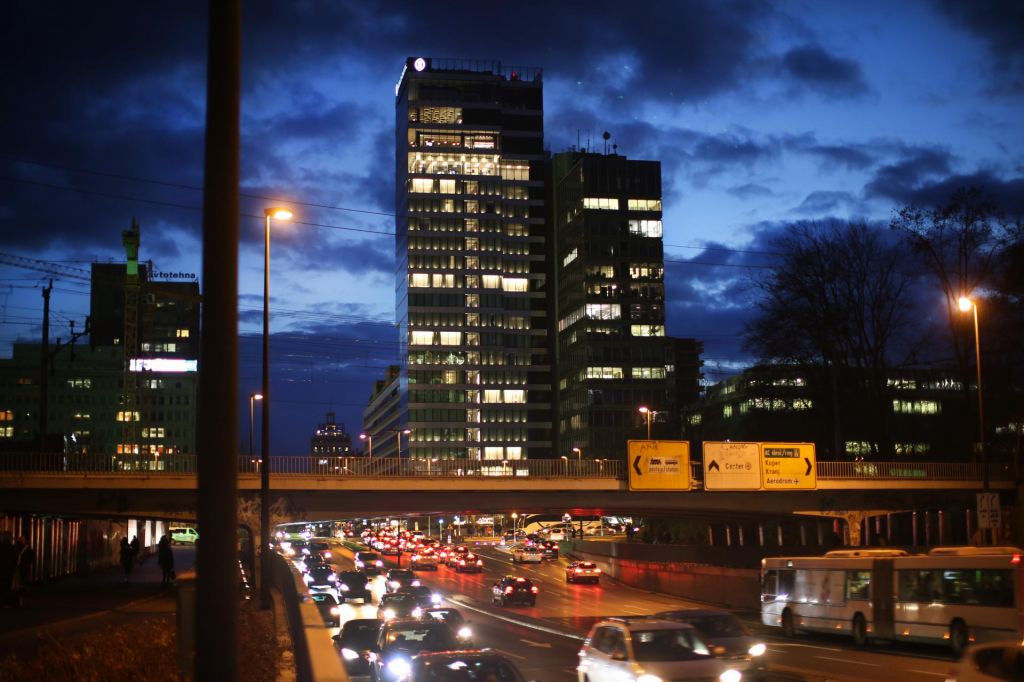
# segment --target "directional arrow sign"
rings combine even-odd
[[[816,482],[815,451],[813,443],[760,443],[760,449],[762,464],[762,487],[766,490],[814,490],[817,486]]]
[[[759,490],[761,486],[761,469],[758,443],[736,442],[718,442],[704,441],[703,446],[704,476],[704,490]]]
[[[629,490],[639,490],[685,491],[690,489],[690,474],[689,443],[685,441],[665,441],[645,440],[643,441],[628,441],[628,458],[631,464],[629,471]]]

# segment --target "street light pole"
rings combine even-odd
[[[369,448],[368,451],[368,457],[372,459],[372,435],[364,433],[360,433],[359,439],[368,441]]]
[[[271,566],[269,549],[270,539],[270,508],[269,495],[271,463],[269,450],[270,442],[270,415],[269,368],[269,293],[270,271],[270,236],[271,218],[288,221],[292,216],[291,211],[281,208],[269,208],[264,210],[265,220],[265,245],[262,350],[262,397],[261,450],[261,473],[260,503],[261,507],[260,548],[261,564],[260,595],[261,609],[268,610],[272,607],[270,584]]]
[[[651,416],[656,412],[652,410],[645,406],[641,406],[638,411],[646,416],[647,436],[647,440],[651,440]]]
[[[973,320],[975,343],[977,378],[978,406],[979,434],[979,446],[983,471],[983,491],[989,491],[989,475],[987,457],[987,451],[985,447],[984,413],[983,408],[983,398],[981,372],[980,341],[977,304],[971,298],[964,296],[959,298],[958,304],[961,311],[966,312],[970,309],[973,313]]]
[[[406,428],[406,429],[395,429],[397,444],[396,457],[401,458],[401,436],[411,434],[411,429]]]
[[[263,395],[259,393],[250,393],[250,410],[249,417],[250,415],[249,444],[248,452],[250,459],[250,464],[254,462],[253,458],[254,452],[253,447],[254,425],[254,401],[263,399]]]

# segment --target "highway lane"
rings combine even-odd
[[[477,646],[497,648],[517,663],[528,679],[538,682],[569,682],[576,679],[575,665],[584,634],[599,616],[637,616],[696,604],[672,596],[642,591],[602,577],[601,585],[564,583],[566,559],[538,564],[514,564],[509,553],[499,546],[471,546],[486,562],[482,573],[457,573],[451,568],[440,566],[438,571],[416,571],[423,583],[439,591],[471,621]],[[882,644],[858,650],[848,638],[817,635],[788,640],[748,617],[745,622],[770,646],[765,658],[768,671],[762,678],[765,682],[788,681],[815,682],[824,680],[926,682],[941,682],[953,664],[942,648]],[[537,605],[500,607],[491,603],[491,586],[499,577],[510,574],[528,577],[539,587]],[[376,617],[375,605],[343,605],[341,618]],[[373,579],[374,604],[384,591],[384,577]],[[336,552],[339,567],[351,568],[350,552]]]

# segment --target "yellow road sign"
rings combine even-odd
[[[816,466],[815,447],[813,443],[765,443],[760,444],[762,467],[762,486],[764,490],[816,490]]]
[[[760,490],[762,486],[760,443],[752,442],[721,442],[703,441],[704,490]]]
[[[628,448],[629,490],[640,490],[686,491],[690,489],[690,458],[689,441],[647,440],[629,440]]]

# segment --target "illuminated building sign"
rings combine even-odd
[[[194,273],[178,272],[153,272],[151,276],[152,279],[168,280],[189,280],[196,281],[198,276]]]
[[[137,372],[143,371],[173,373],[194,372],[198,372],[198,361],[180,358],[138,358],[130,360],[130,371]]]

